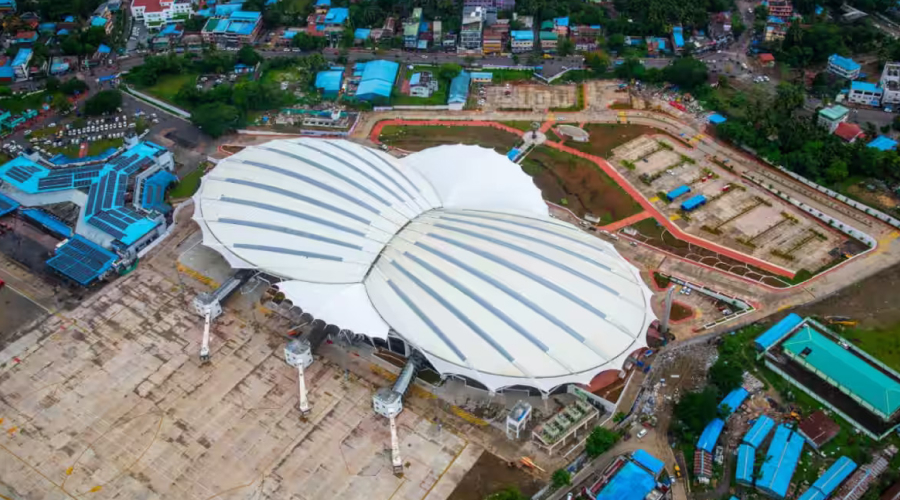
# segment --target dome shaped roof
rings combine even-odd
[[[469,376],[492,388],[524,384],[547,390],[566,382],[588,383],[599,371],[620,368],[629,354],[646,345],[646,330],[654,318],[650,308],[650,293],[639,274],[611,245],[568,224],[550,218],[539,191],[520,167],[494,151],[472,146],[440,146],[399,159],[350,142],[301,139],[276,141],[246,149],[220,163],[205,177],[196,197],[195,219],[204,231],[204,243],[220,251],[233,266],[257,268],[289,280],[278,285],[292,301],[317,318],[363,334],[385,338],[391,330],[422,352],[439,371]]]

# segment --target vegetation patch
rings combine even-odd
[[[378,140],[388,145],[409,151],[419,151],[436,146],[448,144],[472,144],[491,148],[504,155],[521,139],[518,135],[492,127],[465,126],[393,125],[386,125],[382,130]]]
[[[201,166],[186,175],[170,190],[169,195],[170,199],[180,199],[190,197],[199,189],[201,177],[202,177],[205,169]]]

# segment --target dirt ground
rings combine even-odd
[[[526,497],[530,497],[541,488],[541,483],[527,472],[514,467],[509,467],[507,463],[495,455],[485,451],[479,458],[473,467],[465,474],[457,487],[447,500],[482,500],[489,495],[510,486],[516,486]]]
[[[380,136],[379,140],[390,146],[409,151],[419,151],[436,146],[448,144],[472,144],[491,148],[505,155],[518,141],[519,137],[511,133],[491,127],[473,127],[465,126],[453,127],[431,126],[385,126]]]
[[[546,200],[566,206],[581,217],[588,212],[601,218],[601,224],[607,224],[641,212],[641,206],[610,178],[595,165],[587,160],[543,146],[539,146],[529,153],[522,162],[523,168],[528,174],[533,176],[535,184],[540,188],[543,196]]]
[[[612,157],[612,150],[643,135],[657,133],[657,130],[649,126],[629,124],[587,124],[584,128],[590,135],[589,142],[583,143],[572,141],[568,141],[566,145],[587,153],[606,158]]]
[[[2,287],[0,291],[0,334],[0,349],[13,342],[26,333],[27,329],[23,328],[33,321],[46,315],[45,311],[28,299],[15,291],[10,287]]]
[[[862,185],[856,185],[848,187],[847,192],[853,197],[863,202],[881,210],[890,211],[900,207],[900,199],[892,193],[882,190],[870,191]]]

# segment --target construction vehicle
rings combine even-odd
[[[253,271],[249,270],[240,270],[233,276],[226,281],[213,292],[209,294],[205,292],[197,295],[193,302],[194,311],[205,319],[204,329],[200,352],[200,360],[204,363],[208,362],[210,358],[210,351],[209,347],[211,322],[223,313],[221,304],[224,300],[247,281],[253,275]]]
[[[519,461],[521,464],[528,468],[537,470],[541,472],[545,472],[545,470],[539,466],[535,464],[531,458],[526,456],[527,457],[521,457]]]
[[[676,464],[674,467],[674,470],[676,478],[681,478],[682,476],[681,470],[679,466],[679,465]]]
[[[823,319],[830,325],[838,325],[848,327],[854,327],[858,325],[858,321],[853,320],[849,317],[845,316],[827,316]]]

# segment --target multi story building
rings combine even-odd
[[[465,0],[464,6],[479,7],[488,7],[499,10],[514,10],[515,6],[515,0]]]
[[[403,23],[403,37],[404,47],[408,49],[416,48],[419,34],[422,15],[422,8],[417,7],[413,9],[412,16]]]
[[[209,44],[215,44],[221,47],[238,47],[242,45],[251,43],[256,37],[261,27],[261,14],[257,12],[235,11],[226,18],[215,18],[209,19],[201,31],[201,35],[204,41]]]
[[[672,41],[672,45],[673,49],[676,54],[680,54],[684,49],[684,43],[683,28],[680,26],[673,27]]]
[[[900,104],[900,63],[896,62],[890,62],[885,64],[880,81],[880,86],[883,90],[882,105],[889,105]]]
[[[142,22],[149,28],[158,28],[170,21],[186,19],[190,18],[192,14],[192,5],[190,0],[133,0],[131,7],[131,13],[133,18]]]
[[[511,44],[513,53],[519,53],[531,51],[534,47],[534,33],[530,30],[511,31]]]
[[[836,105],[821,109],[818,114],[817,124],[825,128],[832,134],[839,124],[847,120],[849,116],[849,109],[840,105]]]
[[[859,77],[861,66],[850,58],[843,57],[837,54],[833,54],[828,60],[827,71],[847,79],[854,80]]]
[[[484,30],[483,41],[483,54],[496,54],[503,51],[504,43],[503,44],[504,39],[503,34],[490,28]]]
[[[880,106],[882,101],[883,91],[877,84],[859,81],[853,81],[851,85],[847,100],[852,103],[873,106]]]
[[[15,12],[17,7],[16,0],[0,0],[0,12]]]
[[[557,47],[558,41],[558,34],[553,31],[541,31],[539,35],[540,41],[540,47],[543,52],[555,52]]]
[[[769,16],[778,17],[786,21],[792,17],[793,13],[793,7],[790,0],[770,0],[768,4],[768,12]]]
[[[412,75],[410,79],[409,95],[417,97],[421,97],[425,98],[429,97],[439,89],[439,81],[429,72],[420,72]]]
[[[17,81],[25,80],[29,78],[29,64],[33,56],[33,52],[31,48],[20,48],[11,64],[13,68],[15,75]]]
[[[585,52],[594,50],[598,47],[597,40],[601,33],[601,26],[597,25],[578,25],[573,27],[572,32],[572,36],[576,50]]]
[[[457,49],[461,52],[478,51],[482,51],[482,36],[484,21],[484,9],[481,7],[464,7],[463,12],[459,42]]]

